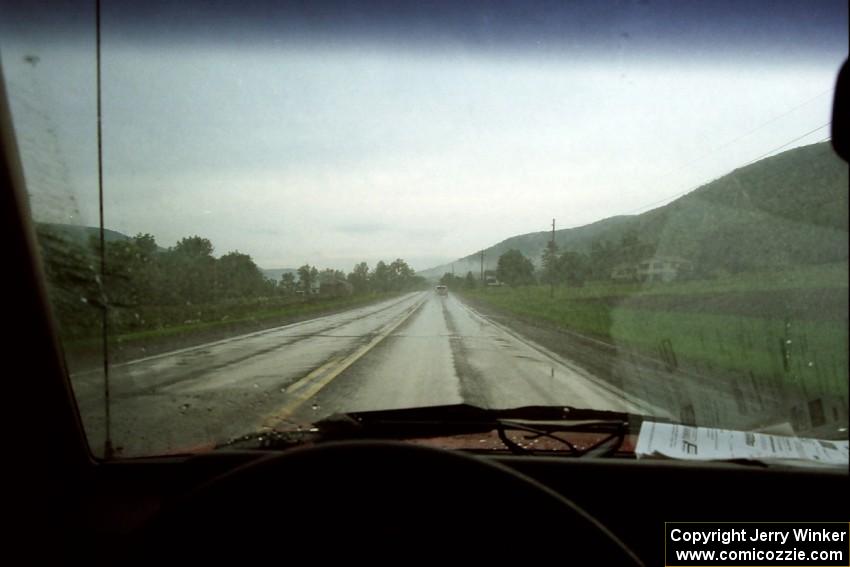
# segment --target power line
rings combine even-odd
[[[833,123],[830,121],[798,137],[791,140],[780,146],[776,147],[743,165],[748,165],[765,157],[777,151],[782,149],[795,142],[819,130],[831,125]]]
[[[794,106],[747,131],[696,158],[689,161],[671,170],[671,172],[688,166],[732,145],[754,133],[803,107],[822,96],[835,90],[835,87],[831,87],[801,102]]]
[[[661,176],[665,176],[685,168],[714,154],[722,150],[743,139],[757,131],[781,119],[826,94],[834,91],[835,87],[833,86],[797,104],[778,115],[774,116],[761,124],[707,152],[702,155],[691,160],[666,172]],[[702,185],[701,183],[674,195],[669,196],[649,204],[645,205],[622,214],[631,214],[664,202],[670,199],[679,197]],[[745,164],[749,165],[752,161]],[[762,158],[756,158],[754,161]],[[793,141],[787,143],[793,143]]]
[[[668,175],[690,166],[732,145],[771,124],[803,107],[822,96],[835,90],[835,86],[829,88],[799,103],[780,114],[773,117],[742,134],[702,154],[702,155],[673,168],[662,175]]]
[[[699,158],[689,163],[691,163],[726,148],[757,131],[790,114],[827,93],[834,91],[835,87],[831,87],[789,109],[781,114],[778,115],[757,126],[743,134],[725,143]]]
[[[802,139],[811,134],[831,125],[830,121],[799,136],[779,146],[774,148],[736,168],[744,167],[753,163]],[[705,182],[701,182],[689,187],[685,190],[629,211],[621,214],[633,214],[639,211],[659,205],[684,195],[692,191],[705,184]],[[826,138],[820,142],[829,140],[831,138]]]

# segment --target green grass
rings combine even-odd
[[[775,316],[748,316],[734,314],[734,293],[802,289],[832,289],[831,293],[847,295],[847,263],[768,274],[746,274],[722,279],[643,286],[602,283],[576,288],[559,288],[551,299],[548,286],[532,286],[524,288],[491,288],[463,292],[468,296],[521,316],[623,346],[660,359],[665,348],[672,350],[677,360],[708,370],[728,370],[780,378],[783,382],[801,383],[824,393],[846,395],[848,370],[848,321],[831,313],[808,313],[806,319],[788,319],[778,308]],[[688,309],[657,309],[629,306],[628,298],[656,295],[680,296],[688,304]],[[712,312],[710,304],[700,309],[707,296],[730,298],[732,308],[723,313]]]
[[[798,321],[786,326],[786,320],[770,318],[628,309],[613,309],[611,315],[610,337],[615,343],[633,345],[646,352],[657,351],[665,340],[669,341],[677,357],[701,363],[710,369],[714,368],[752,372],[757,375],[779,376],[786,381],[816,385],[823,391],[838,393],[847,389],[847,327],[839,323],[819,321]]]
[[[628,284],[605,282],[593,282],[581,287],[558,286],[554,291],[557,299],[583,299],[645,295],[649,296],[675,294],[697,295],[749,291],[771,291],[801,289],[831,289],[848,287],[848,262],[843,262],[770,272],[750,272],[709,279],[647,285],[638,283]],[[486,292],[500,293],[511,288],[488,288]],[[545,289],[547,296],[549,292],[548,286],[539,286]]]

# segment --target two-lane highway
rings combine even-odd
[[[417,292],[370,306],[122,364],[112,368],[110,413],[112,442],[125,456],[167,452],[218,442],[267,427],[284,427],[291,423],[304,425],[337,412],[467,403],[494,408],[555,404],[644,413],[648,408],[559,357],[519,337],[468,308],[455,295],[441,296],[432,292]],[[101,378],[93,372],[72,377],[92,446],[101,444],[105,430]]]

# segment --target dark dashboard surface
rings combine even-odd
[[[806,471],[731,464],[695,464],[674,462],[507,456],[484,457],[526,475],[574,502],[614,533],[648,565],[660,565],[663,561],[664,521],[843,521],[846,510],[835,503],[846,487],[847,471]],[[108,563],[124,556],[124,549],[133,534],[155,514],[159,507],[215,477],[266,455],[262,453],[246,451],[217,453],[185,458],[179,457],[108,463],[92,467],[67,494],[63,510],[64,536],[69,549],[74,549],[80,558],[95,558]],[[375,496],[376,508],[334,511],[337,528],[323,528],[330,533],[351,521],[368,522],[379,514],[381,496]],[[425,467],[406,483],[410,492],[393,495],[403,502],[417,493],[434,472]],[[474,514],[462,500],[444,509],[445,517]],[[553,526],[567,520],[549,515],[523,520]],[[433,534],[420,534],[423,544],[442,532],[440,517],[433,520]],[[284,512],[277,520],[283,532],[291,519]],[[479,531],[472,524],[466,534],[454,534],[461,540]],[[415,518],[419,512],[413,503],[404,513]],[[380,541],[364,541],[363,545],[380,547]],[[278,486],[280,493],[301,488]],[[569,538],[569,525],[564,526],[565,543]],[[494,494],[496,502],[502,495]]]

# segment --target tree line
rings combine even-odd
[[[485,275],[494,275],[497,281],[512,287],[545,283],[581,285],[589,274],[589,259],[586,255],[568,251],[559,253],[555,244],[551,243],[543,253],[542,269],[537,270],[532,261],[519,250],[511,249],[500,255],[495,272],[488,270]],[[484,283],[469,270],[465,276],[460,276],[447,272],[440,278],[439,283],[454,289],[474,289]]]
[[[344,293],[363,294],[394,291],[405,291],[421,288],[426,285],[426,280],[420,276],[402,259],[397,259],[389,263],[380,260],[371,270],[367,262],[358,262],[348,274],[340,270],[328,269],[320,271],[314,266],[307,264],[298,268],[295,274],[288,272],[282,274],[280,281],[274,284],[281,294],[304,293],[322,293],[323,286],[335,293]]]
[[[480,285],[479,279],[475,277],[471,271],[468,271],[465,277],[457,276],[450,272],[446,272],[439,281],[439,284],[448,286],[450,288],[454,289],[458,288],[469,289],[474,289]]]
[[[404,260],[380,261],[372,271],[366,262],[357,263],[349,274],[333,269],[320,269],[306,263],[294,273],[284,273],[279,280],[267,279],[250,255],[237,250],[215,257],[213,244],[209,239],[195,235],[182,238],[173,247],[161,248],[151,234],[138,234],[132,238],[107,240],[104,244],[103,264],[100,257],[100,243],[95,234],[78,232],[58,225],[40,224],[36,229],[52,302],[62,325],[78,331],[97,327],[101,311],[107,307],[120,318],[150,316],[152,312],[179,311],[174,317],[183,323],[184,314],[204,306],[247,305],[273,301],[313,300],[317,297],[409,290],[425,286],[425,280],[414,272]],[[190,321],[194,315],[185,315]]]
[[[587,281],[609,279],[614,268],[621,264],[635,264],[653,256],[655,252],[655,245],[640,240],[635,231],[626,231],[618,242],[599,240],[592,242],[589,254],[570,250],[561,251],[555,242],[549,240],[541,255],[540,267],[536,268],[533,262],[520,251],[515,249],[508,250],[499,256],[495,276],[499,282],[513,287],[518,286],[541,284],[580,286]],[[482,283],[470,271],[464,278],[447,272],[440,280],[441,284],[462,288],[471,289]]]

